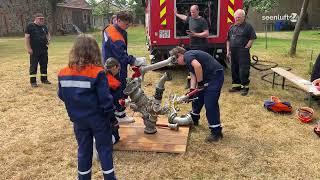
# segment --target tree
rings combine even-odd
[[[247,14],[249,10],[250,6],[251,7],[255,8],[258,12],[267,12],[271,10],[271,9],[279,4],[279,0],[244,0],[244,9],[246,13]]]
[[[302,25],[303,21],[304,17],[305,19],[307,8],[308,8],[309,0],[304,0],[302,6],[299,17],[298,22],[296,23],[293,35],[291,46],[290,50],[289,55],[292,57],[296,55],[296,48],[298,40]]]
[[[57,30],[56,24],[56,19],[57,13],[56,15],[57,11],[56,13],[57,9],[57,3],[59,3],[63,1],[64,0],[48,0],[51,7],[52,13],[52,29],[53,35]]]

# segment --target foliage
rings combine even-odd
[[[142,6],[142,1],[140,0],[104,0],[99,2],[96,0],[87,0],[93,9],[93,15],[96,16],[104,16],[117,11],[122,10],[127,10],[133,12],[135,16],[140,16],[144,15],[144,9]]]
[[[64,0],[48,0],[54,10],[55,8],[57,3],[59,3],[63,1]]]
[[[257,11],[262,12],[267,12],[271,10],[271,9],[279,4],[279,0],[244,0],[244,6],[247,12],[250,6],[251,7],[255,8]]]

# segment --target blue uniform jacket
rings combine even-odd
[[[127,50],[126,36],[126,32],[125,31],[120,29],[117,25],[108,25],[103,32],[102,47],[102,51],[103,59],[104,63],[109,57],[113,57],[118,60],[121,66],[120,72],[119,77],[120,75],[120,80],[123,85],[125,85],[127,76],[127,67],[130,63],[131,66],[135,61],[135,57],[128,55]]]
[[[110,93],[107,79],[102,67],[94,65],[89,65],[80,71],[78,71],[74,68],[66,67],[59,71],[58,78],[58,95],[60,99],[64,102],[69,116],[72,122],[90,118],[91,119],[101,118],[105,118],[105,115],[113,110],[113,99]]]

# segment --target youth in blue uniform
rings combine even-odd
[[[114,58],[111,57],[107,59],[105,64],[104,66],[106,73],[106,75],[108,82],[110,90],[110,92],[114,99],[114,103],[115,109],[118,109],[122,107],[116,107],[121,105],[117,102],[115,101],[118,99],[121,94],[120,85],[121,85],[120,81],[116,78],[116,75],[118,75],[120,70],[120,63]],[[118,142],[120,139],[119,133],[118,128],[119,130],[119,124],[117,118],[114,116],[113,116],[110,121],[111,121],[112,131],[112,135],[114,139],[114,144]]]
[[[206,115],[211,133],[206,139],[207,142],[213,142],[218,141],[223,138],[222,129],[220,121],[220,113],[218,101],[219,99],[221,90],[224,80],[223,66],[218,63],[212,56],[205,52],[198,50],[193,50],[187,51],[181,47],[177,47],[170,51],[170,54],[176,57],[179,65],[186,65],[191,77],[191,87],[190,91],[194,90],[195,88],[202,89],[197,95],[198,99],[194,100],[192,104],[192,110],[191,115],[195,125],[197,125],[200,118],[200,113],[203,106],[204,105],[206,109]]]
[[[103,59],[104,64],[108,58],[112,57],[118,60],[120,64],[120,72],[117,78],[121,83],[119,99],[115,100],[117,104],[118,100],[128,98],[123,93],[123,91],[126,87],[127,69],[128,65],[132,65],[137,66],[146,65],[145,59],[141,58],[136,58],[131,55],[128,55],[127,50],[127,34],[126,30],[129,26],[133,19],[131,14],[125,11],[122,11],[116,14],[116,23],[107,26],[103,31],[102,49]],[[133,118],[126,115],[125,111],[125,107],[119,106],[121,105],[117,106],[115,114],[119,122],[134,122]]]
[[[113,114],[113,99],[110,93],[105,73],[101,63],[101,54],[97,43],[92,36],[81,34],[83,35],[78,36],[70,53],[69,65],[66,67],[60,70],[58,77],[58,96],[65,104],[69,116],[74,126],[74,131],[78,145],[78,174],[79,180],[87,180],[91,179],[91,175],[93,148],[93,136],[96,141],[96,146],[101,164],[103,173],[104,179],[115,179],[112,154],[112,146],[110,118]]]

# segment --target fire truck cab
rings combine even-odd
[[[208,39],[210,52],[222,65],[225,65],[225,53],[226,49],[225,44],[229,28],[234,20],[233,16],[235,10],[242,8],[243,0],[145,0],[145,17],[146,43],[152,56],[151,63],[155,63],[167,58],[169,55],[169,50],[178,45],[183,46],[188,50],[189,44],[189,38],[186,32],[189,28],[187,23],[176,17],[174,11],[177,10],[177,13],[189,16],[190,9],[191,5],[199,5],[199,15],[206,19],[209,29],[209,35]]]

